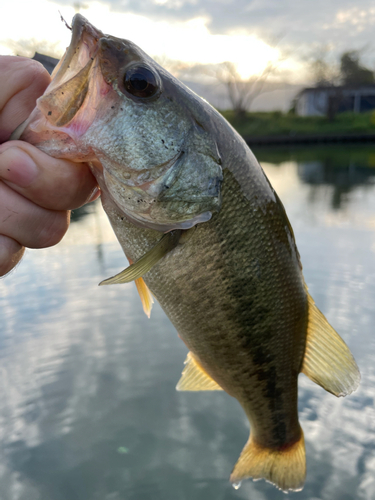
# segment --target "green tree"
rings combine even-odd
[[[360,55],[359,51],[352,50],[342,54],[341,59],[340,69],[342,84],[349,86],[355,86],[373,84],[375,83],[374,74],[371,70],[361,65],[360,59]]]
[[[334,58],[330,46],[324,45],[315,50],[310,65],[310,71],[315,87],[332,87],[340,85],[340,68],[337,62],[336,58]]]
[[[360,59],[361,54],[360,51],[354,50],[344,52],[340,57],[339,62],[334,56],[331,49],[327,46],[323,46],[316,51],[310,65],[311,72],[317,92],[313,97],[316,101],[315,107],[319,110],[319,87],[329,87],[327,95],[327,101],[320,110],[330,121],[334,120],[337,113],[344,100],[343,86],[357,87],[363,85],[375,84],[374,72],[362,65]]]

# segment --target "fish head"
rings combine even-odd
[[[198,223],[208,221],[214,212],[220,210],[222,173],[220,155],[206,118],[202,113],[202,100],[160,66],[132,42],[104,34],[78,13],[73,19],[71,43],[52,75],[51,84],[37,102],[37,106],[23,127],[20,138],[35,145],[53,157],[70,159],[77,162],[89,162],[101,188],[130,220],[138,225],[166,232],[175,229],[187,229]]]

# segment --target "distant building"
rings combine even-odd
[[[355,88],[342,87],[338,86],[332,86],[308,88],[303,89],[296,97],[295,101],[296,103],[295,109],[297,114],[301,116],[323,116],[327,114],[328,109],[331,100],[335,100],[337,104],[337,112],[351,111],[357,113],[369,111],[375,108],[375,85],[368,85]]]
[[[36,51],[35,54],[32,59],[37,61],[41,63],[46,69],[50,74],[51,74],[53,70],[57,64],[59,60],[59,59],[54,58],[46,55],[40,54]]]

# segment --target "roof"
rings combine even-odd
[[[35,52],[35,53],[32,59],[37,61],[39,62],[45,67],[47,71],[51,74],[53,70],[59,61],[60,60],[46,55],[45,55]]]
[[[311,92],[323,91],[342,90],[351,91],[362,90],[375,90],[375,84],[368,84],[366,85],[351,86],[345,85],[326,85],[311,87],[307,87],[301,90],[300,94]]]

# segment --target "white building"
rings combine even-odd
[[[335,100],[337,108],[337,112],[351,111],[357,113],[369,111],[375,108],[375,85],[369,85],[367,86],[352,88],[335,86],[307,88],[303,89],[296,97],[296,113],[300,116],[322,116],[326,115],[330,104]]]

